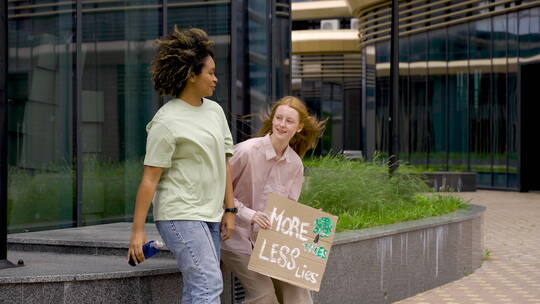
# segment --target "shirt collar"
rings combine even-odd
[[[263,143],[264,151],[266,156],[266,160],[270,160],[275,158],[278,156],[277,155],[273,146],[270,139],[270,132],[263,137]],[[281,159],[283,159],[284,158],[289,164],[291,161],[291,154],[292,148],[289,146],[287,146],[286,151],[285,149],[284,154]]]

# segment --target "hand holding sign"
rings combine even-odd
[[[262,229],[266,229],[271,227],[271,223],[269,218],[267,214],[263,212],[259,211],[255,211],[257,212],[253,215],[252,222],[252,223],[256,224]]]
[[[255,215],[253,221],[257,218],[263,224],[268,224],[268,229],[259,231],[256,243],[247,269],[308,289],[318,291],[325,269],[335,232],[337,217],[290,200],[275,194],[270,194],[266,206],[265,213],[261,212],[260,216]],[[263,213],[269,221],[266,223]]]

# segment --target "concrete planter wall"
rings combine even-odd
[[[320,292],[312,294],[316,303],[361,303],[365,304],[376,303],[389,303],[409,297],[468,275],[481,266],[483,250],[483,215],[485,207],[471,205],[470,210],[461,210],[447,215],[368,229],[338,233],[335,238]]]
[[[170,253],[164,252],[136,267],[128,266],[125,259],[126,247],[130,232],[130,223],[116,223],[104,225],[9,235],[8,259],[15,261],[22,258],[27,266],[0,271],[0,303],[12,303],[176,303],[180,303],[181,276]],[[376,303],[388,303],[411,296],[470,274],[481,265],[483,249],[483,207],[472,205],[470,209],[457,211],[447,215],[368,229],[337,233],[321,287],[321,291],[313,294],[315,303],[365,304]],[[225,275],[224,292],[221,303],[230,303],[235,290],[231,284],[230,276]],[[153,225],[148,224],[145,229],[150,240],[159,237]]]

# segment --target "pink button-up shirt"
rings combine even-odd
[[[259,226],[251,223],[252,216],[258,211],[264,211],[269,193],[275,193],[295,201],[299,198],[304,179],[303,172],[303,164],[301,159],[291,147],[287,147],[282,157],[278,157],[271,143],[269,135],[263,137],[253,138],[240,143],[235,146],[234,156],[229,160],[232,168],[235,204],[238,209],[235,232],[231,238],[223,243],[222,249],[239,253],[251,254]]]

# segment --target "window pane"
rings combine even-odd
[[[322,83],[321,79],[313,78],[306,78],[302,80],[302,84],[300,90],[300,96],[306,104],[310,111],[310,112],[315,114],[319,117],[324,118],[330,118],[327,116],[323,116],[322,105],[321,101],[320,94]],[[317,146],[313,152],[316,155],[320,155],[328,151],[327,147],[329,146],[330,138],[330,133],[328,130],[329,124],[326,130],[323,134],[323,137],[319,141]]]
[[[230,44],[231,46],[230,27],[231,20],[230,11],[230,3],[215,1],[217,3],[211,5],[201,4],[200,0],[188,6],[186,1],[176,0],[174,1],[168,1],[168,23],[167,27],[170,31],[174,24],[181,28],[188,28],[197,27],[202,29],[208,33],[210,40],[215,41],[214,50],[216,69],[216,75],[218,82],[214,95],[209,98],[221,104],[228,117],[230,112],[230,90],[231,86],[230,79]],[[181,7],[176,5],[181,3]]]
[[[411,126],[410,124],[411,136],[410,140],[411,148],[411,165],[427,166],[428,139],[429,111],[426,104],[427,98],[427,68],[428,52],[427,33],[422,33],[411,36],[411,40],[410,57],[411,61],[410,68],[410,94]]]
[[[519,54],[521,62],[527,62],[531,60],[537,60],[535,56],[540,55],[540,8],[531,8],[533,9],[524,10],[519,12],[519,34],[520,50]]]
[[[365,156],[371,158],[376,149],[375,142],[376,108],[376,71],[375,48],[373,45],[367,45],[363,51],[363,62],[365,62],[365,86],[363,92],[363,97],[365,100],[365,120],[363,121],[365,138]]]
[[[388,106],[390,95],[390,90],[389,75],[390,71],[389,67],[390,51],[390,45],[389,41],[376,43],[375,55],[377,60],[376,69],[375,116],[375,127],[374,131],[375,150],[387,155],[388,151]]]
[[[330,117],[326,125],[326,126],[322,144],[322,153],[325,154],[330,152],[337,153],[343,150],[343,145],[342,141],[343,137],[343,87],[340,79],[323,79],[320,95],[322,109],[322,117]]]
[[[274,87],[271,93],[276,96],[272,99],[276,99],[286,95],[290,95],[291,78],[289,62],[291,58],[291,38],[290,19],[287,17],[279,15],[275,15],[274,20],[274,24],[272,36],[272,67],[274,70],[274,79],[272,80]]]
[[[9,66],[8,77],[8,206],[8,230],[12,232],[28,229],[52,228],[73,225],[73,184],[74,180],[72,162],[72,121],[71,117],[73,101],[74,43],[73,35],[75,24],[74,15],[70,13],[56,14],[56,9],[69,10],[73,9],[73,4],[51,0],[51,7],[16,10],[17,2],[9,2],[9,10],[8,37]],[[31,1],[24,6],[31,6],[40,1]]]
[[[86,9],[96,6],[106,9],[97,11],[83,13],[83,50],[84,62],[82,84],[82,139],[83,165],[83,215],[85,224],[91,224],[128,219],[132,214],[136,191],[142,172],[142,159],[145,152],[146,132],[145,127],[157,109],[159,100],[153,89],[149,67],[154,54],[152,42],[155,38],[160,36],[160,11],[156,8],[113,10],[106,10],[108,3],[84,5]],[[146,4],[158,4],[157,0]]]
[[[467,59],[468,40],[462,37],[468,37],[468,29],[467,24],[448,27],[448,57],[449,61],[448,66],[448,109],[449,159],[448,170],[453,171],[468,171],[468,140],[469,136],[468,119],[468,89],[469,85],[468,76],[468,66],[467,61],[462,59]]]
[[[446,39],[447,41],[446,29],[442,29],[429,32],[429,58],[428,105],[430,118],[428,127],[429,137],[429,166],[435,169],[446,170],[447,166],[447,124],[446,117],[447,111],[446,106],[447,104],[446,99],[447,95],[446,86]]]
[[[506,97],[507,83],[506,73],[507,63],[506,53],[507,47],[507,16],[498,16],[493,18],[493,51],[494,59],[492,60],[493,70],[493,103],[492,107],[493,127],[493,186],[498,187],[507,187],[507,182],[507,116],[508,110]]]
[[[468,60],[468,34],[469,36],[468,28],[468,24],[462,24],[454,26],[448,28],[448,52],[449,60]]]
[[[262,0],[253,0],[248,2],[248,44],[250,93],[250,99],[251,113],[259,113],[265,110],[270,101],[271,91],[270,83],[267,78],[270,74],[269,46],[268,31],[269,21],[267,17],[270,2]],[[259,121],[255,119],[254,130],[259,128]]]
[[[518,47],[518,13],[512,13],[508,15],[508,72],[507,76],[508,86],[507,92],[508,104],[508,123],[507,127],[508,141],[508,187],[515,188],[519,187],[518,163],[519,159],[518,152],[518,127],[519,123],[518,116],[517,85],[518,60],[517,60],[519,48]]]
[[[343,116],[344,120],[343,141],[343,149],[348,150],[362,150],[362,124],[361,126],[362,118],[362,106],[361,89],[362,82],[361,75],[353,77],[354,76],[349,76],[341,79],[343,86]],[[361,64],[361,58],[359,54],[344,54],[344,62],[353,62],[356,64]]]
[[[399,157],[401,161],[410,162],[410,126],[411,122],[410,117],[410,104],[409,81],[410,43],[410,39],[408,35],[407,37],[400,38],[400,47],[399,51],[400,55],[400,67],[399,98],[399,131],[400,153]]]
[[[486,19],[470,23],[470,57],[469,66],[470,70],[469,79],[469,90],[470,132],[471,136],[470,141],[470,160],[471,170],[477,172],[477,183],[481,186],[492,186],[492,151],[491,138],[493,133],[491,113],[491,80],[492,76],[491,71],[491,60],[487,59],[490,55],[491,43],[491,19]]]

